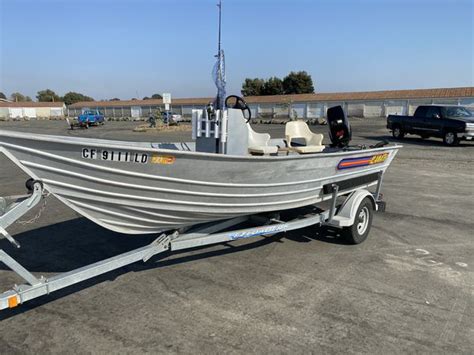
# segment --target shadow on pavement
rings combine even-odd
[[[130,236],[109,231],[95,224],[84,218],[78,218],[14,235],[22,246],[19,250],[15,248],[5,240],[0,240],[0,249],[4,250],[19,263],[38,277],[43,273],[50,273],[57,274],[76,269],[144,246],[156,239],[156,235],[150,235]],[[282,242],[283,238],[294,241],[307,243],[316,240],[329,243],[346,244],[335,231],[324,227],[308,227],[297,231],[282,233],[273,236],[263,237],[241,245],[234,245],[227,243],[220,244],[225,248],[209,250],[212,246],[206,246],[166,253],[156,256],[146,263],[138,262],[55,292],[50,295],[45,296],[29,301],[17,308],[10,310],[5,310],[0,313],[0,321],[12,317],[76,292],[106,281],[112,281],[123,274],[170,266],[183,263],[254,249],[275,242]],[[0,262],[0,270],[11,270],[5,265]],[[172,259],[162,260],[172,255]],[[195,253],[189,254],[190,250]]]

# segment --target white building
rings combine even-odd
[[[349,116],[356,117],[385,117],[391,114],[412,114],[419,105],[436,104],[462,105],[474,108],[474,87],[462,87],[458,88],[448,88],[359,92],[325,93],[290,95],[258,96],[244,97],[252,112],[252,117],[259,118],[284,118],[289,116],[309,119],[325,117],[327,109],[332,106],[341,105]],[[159,108],[163,109],[162,100],[133,100],[129,101],[103,101],[81,102],[68,106],[67,112],[69,116],[77,116],[85,109],[97,109],[109,118],[117,117],[130,118],[147,117]],[[190,117],[193,109],[202,108],[214,98],[179,98],[172,101],[171,110],[186,117]]]
[[[65,104],[62,102],[12,102],[0,101],[0,119],[38,118],[41,119],[61,118],[65,116],[66,108]]]

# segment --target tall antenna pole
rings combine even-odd
[[[217,5],[219,9],[219,20],[218,37],[218,55],[220,54],[221,48],[221,15],[222,5],[221,0],[219,0],[219,3]]]
[[[226,79],[225,76],[225,63],[224,52],[221,46],[221,35],[222,15],[221,17],[222,9],[222,0],[218,0],[217,6],[219,10],[219,17],[218,40],[218,51],[215,57],[217,60],[215,65],[213,69],[213,78],[216,86],[218,90],[216,99],[215,103],[216,108],[223,110],[224,108]]]

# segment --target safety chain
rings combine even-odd
[[[35,222],[40,218],[46,207],[47,203],[47,198],[50,194],[49,192],[43,195],[43,197],[44,201],[37,214],[32,218],[28,220],[21,221],[19,220],[15,222],[21,225],[27,225],[31,224]]]

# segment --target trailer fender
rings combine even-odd
[[[365,189],[363,189],[352,192],[340,207],[332,220],[325,223],[337,227],[348,227],[353,225],[355,221],[357,211],[361,202],[368,196],[375,211],[378,209],[377,204],[374,197],[372,193]]]

